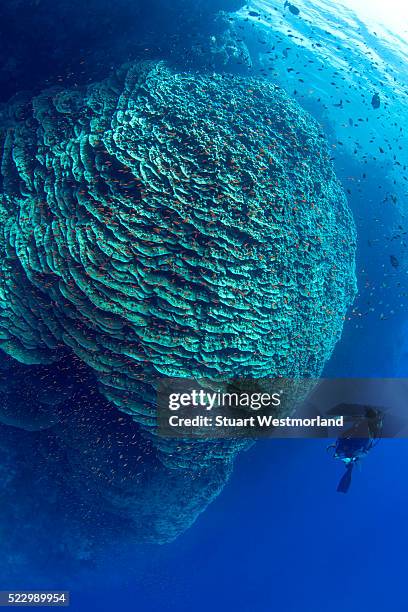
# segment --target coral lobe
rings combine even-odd
[[[0,229],[0,347],[24,364],[48,364],[73,354],[94,371],[103,394],[149,432],[155,424],[154,382],[162,376],[207,378],[314,377],[319,375],[341,333],[343,319],[355,293],[355,230],[345,197],[332,168],[324,138],[313,119],[277,87],[267,81],[222,74],[177,73],[162,63],[148,62],[123,66],[115,75],[84,90],[49,89],[30,100],[20,96],[2,109]],[[184,446],[184,456],[174,451],[174,445],[156,440],[163,462],[184,468],[211,456],[227,463],[243,442],[217,442]]]

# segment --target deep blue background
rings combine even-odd
[[[407,530],[406,514],[407,484],[404,473],[408,465],[408,446],[405,440],[382,441],[367,460],[360,473],[356,472],[352,488],[347,496],[335,492],[336,481],[342,472],[341,467],[332,463],[325,451],[326,441],[263,441],[237,460],[235,473],[228,487],[189,531],[172,544],[157,548],[151,547],[127,553],[117,564],[115,559],[108,560],[98,581],[91,586],[72,589],[73,610],[107,610],[179,611],[232,610],[266,612],[273,610],[327,612],[356,612],[362,610],[404,610],[406,599],[406,554]],[[116,580],[118,572],[123,577],[123,584]]]

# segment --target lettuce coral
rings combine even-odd
[[[113,76],[84,90],[48,89],[31,100],[17,99],[2,110],[0,205],[0,348],[25,364],[50,363],[72,353],[94,370],[103,394],[148,430],[155,422],[155,400],[152,384],[158,377],[318,377],[340,335],[346,311],[355,294],[355,229],[346,198],[335,176],[324,137],[315,121],[280,89],[268,81],[225,74],[177,73],[159,61],[125,65]],[[237,447],[213,443],[219,457]]]

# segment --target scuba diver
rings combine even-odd
[[[327,447],[327,451],[333,450],[333,457],[342,461],[346,465],[346,470],[339,483],[336,492],[347,493],[351,484],[353,469],[368,453],[380,440],[383,427],[383,421],[384,413],[383,409],[357,404],[340,404],[329,412],[353,420],[353,425],[340,437],[332,444]]]

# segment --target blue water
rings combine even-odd
[[[234,609],[246,611],[279,609],[287,611],[306,610],[339,612],[345,609],[355,612],[362,609],[404,609],[406,572],[405,549],[407,533],[404,504],[408,492],[406,481],[393,467],[397,461],[401,471],[408,460],[408,449],[404,440],[382,442],[355,478],[355,486],[347,496],[338,496],[332,484],[340,473],[340,468],[325,462],[325,442],[301,441],[262,443],[239,459],[229,486],[190,530],[173,545],[130,553],[121,562],[120,567],[107,560],[102,581],[97,583],[103,594],[103,602],[94,603],[94,586],[73,590],[80,609],[111,610],[117,601],[124,609],[197,611]],[[125,579],[122,588],[114,582],[119,570]]]
[[[121,540],[113,545],[108,536],[99,557],[73,566],[62,549],[55,572],[55,558],[36,564],[37,550],[48,551],[67,527],[59,523],[58,503],[69,505],[72,492],[55,488],[47,455],[58,451],[45,444],[38,465],[44,465],[44,481],[33,481],[31,470],[21,474],[17,497],[7,500],[7,471],[13,463],[14,451],[30,463],[37,447],[33,439],[19,437],[2,428],[2,497],[8,501],[0,511],[0,539],[15,545],[15,555],[0,563],[0,588],[71,589],[72,611],[214,611],[267,612],[271,610],[323,612],[405,610],[407,524],[404,511],[408,500],[408,446],[405,440],[383,440],[364,461],[361,471],[356,472],[349,495],[336,494],[336,486],[343,469],[326,454],[327,440],[262,441],[238,457],[230,483],[190,528],[173,543],[162,545],[141,545]],[[407,72],[408,46],[403,24],[397,33],[336,2],[325,0],[293,0],[300,13],[294,16],[276,0],[259,0],[230,15],[231,36],[240,52],[224,69],[266,77],[280,84],[322,123],[330,143],[336,171],[347,192],[358,230],[357,274],[359,293],[345,323],[343,336],[325,370],[325,376],[406,377],[408,372],[407,192],[408,76]],[[101,0],[99,36],[77,46],[78,56],[66,61],[69,45],[61,38],[61,54],[39,64],[37,74],[24,72],[24,25],[13,21],[10,36],[20,44],[7,63],[17,66],[14,79],[3,99],[23,88],[33,90],[57,79],[70,85],[94,80],[116,63],[153,53],[151,44],[134,40],[127,19],[122,38],[117,30],[109,31],[104,45],[100,31],[110,12]],[[162,53],[189,68],[203,59],[191,51],[195,38],[180,51],[180,38],[188,36],[182,29],[172,44],[163,36]],[[205,40],[214,35],[213,45],[220,47],[222,28],[203,18],[194,24]],[[223,69],[223,60],[204,45],[204,64],[215,70]],[[81,6],[70,14],[68,1],[65,17],[68,29],[81,21]],[[381,95],[381,108],[375,111],[369,102],[376,91]],[[94,524],[92,534],[105,539],[103,525]],[[47,50],[47,40],[40,44],[35,36],[30,45]],[[49,25],[44,25],[42,36],[52,41]],[[390,265],[390,256],[398,257],[398,269]],[[59,457],[56,465],[63,469],[65,457]],[[149,27],[154,28],[155,18],[150,16]],[[161,19],[156,28],[168,27]],[[79,24],[72,30],[81,37]]]

